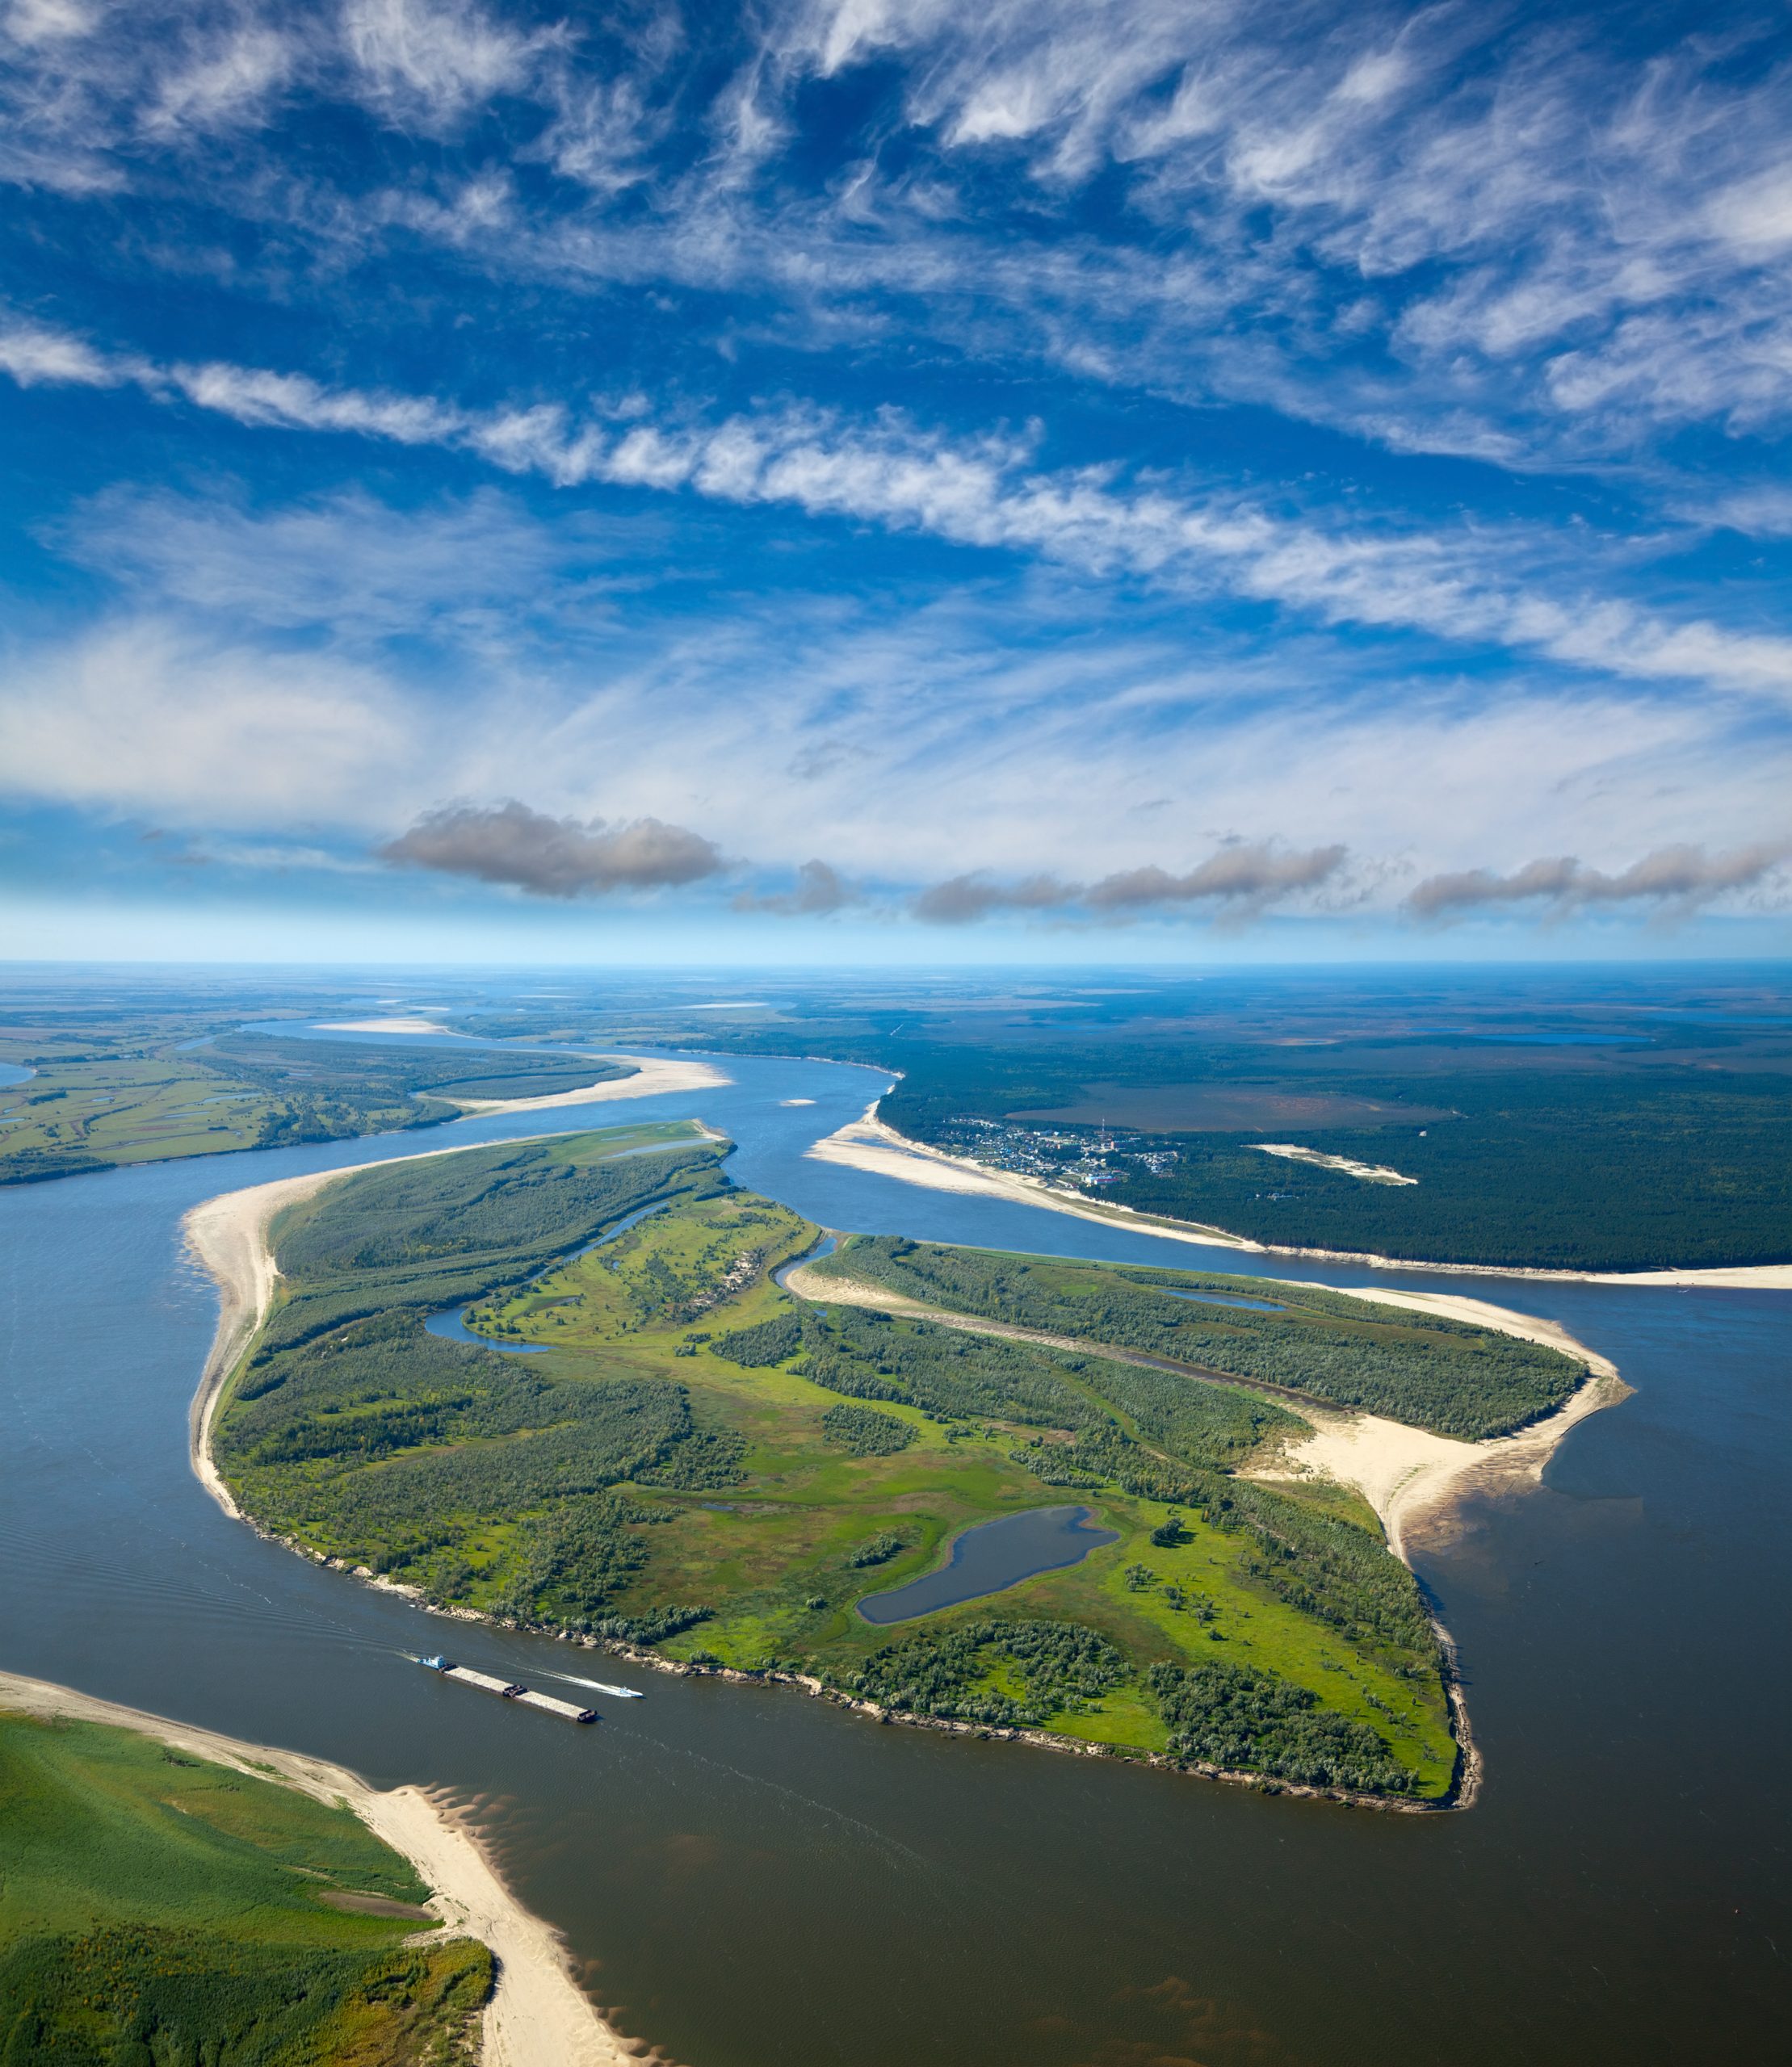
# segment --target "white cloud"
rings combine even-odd
[[[271,27],[252,23],[233,27],[216,41],[195,49],[184,65],[160,78],[153,100],[144,112],[143,124],[147,133],[168,136],[184,130],[212,134],[226,128],[262,119],[271,97],[294,73],[300,55],[296,42]]]
[[[408,729],[397,698],[376,675],[327,657],[282,654],[263,647],[195,639],[176,623],[144,618],[103,627],[59,650],[15,655],[0,677],[0,779],[10,795],[174,817],[183,822],[250,827],[315,819],[334,824],[380,807]]]
[[[141,377],[136,367],[129,359],[100,354],[80,338],[65,332],[27,322],[0,323],[0,367],[23,388],[42,384],[108,387],[128,384]]]
[[[581,546],[490,497],[405,512],[350,500],[260,511],[166,496],[88,505],[62,534],[94,566],[125,551],[134,612],[65,643],[15,649],[0,670],[0,758],[12,797],[137,815],[204,834],[362,856],[447,797],[518,797],[542,820],[694,827],[724,853],[801,874],[772,900],[802,914],[858,887],[980,878],[1009,891],[1030,878],[1110,887],[1101,899],[1130,912],[1249,912],[1255,888],[1387,911],[1419,879],[1567,849],[1615,877],[1646,847],[1678,845],[1729,851],[1782,831],[1792,761],[1783,732],[1706,702],[1502,675],[1496,684],[1388,675],[1387,664],[1316,634],[1260,646],[1061,573],[978,585],[917,608],[785,591],[692,614],[682,592],[640,599],[625,623],[538,628],[530,600]],[[453,606],[452,570],[485,560],[469,610]],[[1347,876],[1325,861],[1340,846],[1353,857]]]
[[[564,41],[564,33],[552,30],[520,33],[466,0],[348,0],[342,15],[343,41],[371,103],[394,120],[433,130],[451,125],[483,103],[526,86],[542,53]]]
[[[1204,498],[1117,484],[1110,470],[1033,471],[1026,445],[1009,438],[956,442],[888,413],[870,425],[792,410],[666,431],[637,424],[616,437],[599,422],[575,426],[556,405],[476,413],[432,398],[325,388],[306,377],[223,364],[157,370],[135,358],[110,359],[77,341],[37,328],[0,333],[0,368],[17,362],[27,381],[63,379],[88,385],[130,379],[157,396],[174,388],[195,404],[257,427],[324,431],[473,450],[511,472],[536,472],[563,488],[590,481],[678,488],[734,505],[775,505],[929,532],[955,543],[1043,556],[1095,575],[1142,576],[1172,586],[1213,585],[1337,623],[1416,631],[1450,640],[1540,652],[1574,665],[1647,681],[1692,680],[1783,703],[1792,698],[1792,638],[1665,618],[1619,598],[1568,587],[1548,564],[1563,550],[1562,535],[1546,530],[1328,530],[1320,521],[1278,517],[1235,494]]]
[[[222,492],[199,500],[167,492],[117,489],[92,498],[48,535],[73,559],[141,591],[157,605],[177,604],[227,624],[282,629],[323,627],[337,640],[421,632],[445,620],[451,627],[472,632],[491,622],[494,613],[554,593],[582,555],[576,541],[555,538],[493,489],[401,516],[360,491],[256,513]]]

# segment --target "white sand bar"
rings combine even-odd
[[[640,2055],[606,2024],[573,1979],[564,1949],[552,1928],[521,1906],[497,1876],[473,1831],[446,1802],[413,1785],[380,1792],[346,1768],[292,1752],[238,1742],[198,1727],[98,1700],[50,1683],[0,1671],[0,1707],[36,1716],[86,1721],[130,1729],[249,1776],[266,1779],[270,1766],[285,1783],[322,1802],[347,1806],[382,1840],[409,1859],[434,1893],[428,1905],[455,1935],[472,1936],[489,1947],[497,1960],[497,1981],[485,2021],[484,2067],[636,2067]]]
[[[966,1159],[949,1155],[908,1139],[875,1117],[875,1101],[863,1115],[815,1143],[805,1153],[808,1159],[835,1163],[932,1189],[982,1196],[1039,1207],[1102,1224],[1129,1226],[1137,1231],[1202,1246],[1259,1251],[1262,1246],[1215,1229],[1160,1221],[1061,1190],[1027,1175],[993,1169]]]
[[[848,1123],[808,1150],[807,1155],[932,1189],[980,1193],[1200,1246],[1359,1264],[1375,1269],[1668,1289],[1792,1289],[1792,1263],[1626,1272],[1593,1272],[1519,1266],[1442,1263],[1386,1257],[1377,1254],[1262,1243],[1217,1228],[1140,1214],[1122,1205],[1080,1197],[1024,1174],[997,1171],[912,1141],[877,1118],[875,1101],[862,1119]],[[1365,1296],[1391,1298],[1379,1292]]]
[[[435,1093],[468,1113],[518,1113],[570,1105],[645,1097],[724,1086],[733,1080],[708,1063],[685,1059],[640,1058],[619,1055],[596,1055],[588,1059],[627,1064],[632,1073],[625,1077],[610,1079],[566,1092],[514,1099],[468,1099]],[[576,1067],[576,1059],[569,1059],[569,1068]]]
[[[373,1017],[354,1021],[320,1023],[315,1030],[397,1035],[451,1035],[453,1030],[433,1020],[414,1017]]]
[[[1266,1155],[1338,1172],[1363,1181],[1401,1186],[1417,1185],[1419,1180],[1387,1166],[1375,1165],[1293,1144],[1254,1143],[1256,1149]]]
[[[1431,1312],[1559,1348],[1585,1365],[1590,1376],[1556,1412],[1510,1436],[1475,1442],[1433,1434],[1382,1416],[1332,1409],[1305,1398],[1285,1402],[1314,1428],[1313,1436],[1285,1446],[1276,1461],[1248,1474],[1267,1482],[1313,1473],[1358,1491],[1381,1520],[1390,1549],[1408,1562],[1406,1535],[1422,1517],[1437,1518],[1467,1491],[1538,1483],[1552,1450],[1576,1422],[1629,1394],[1614,1365],[1551,1322],[1461,1296],[1303,1285],[1382,1305]],[[959,1329],[1161,1369],[1162,1361],[1127,1349],[933,1307],[873,1283],[844,1279],[800,1264],[784,1275],[785,1287],[800,1298],[877,1309]],[[1264,1278],[1265,1289],[1301,1282]],[[1249,1380],[1231,1381],[1251,1390]]]

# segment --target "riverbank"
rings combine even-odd
[[[849,1122],[806,1151],[808,1157],[934,1189],[979,1195],[1059,1212],[1080,1219],[1201,1246],[1226,1247],[1245,1252],[1356,1264],[1373,1269],[1669,1289],[1792,1289],[1792,1263],[1613,1272],[1416,1260],[1363,1252],[1265,1243],[1213,1226],[1144,1214],[1126,1206],[1068,1193],[1022,1173],[997,1171],[914,1141],[876,1117],[878,1101],[874,1101],[860,1119]]]
[[[627,1063],[632,1073],[627,1076],[606,1080],[572,1092],[518,1099],[468,1099],[436,1094],[469,1115],[524,1113],[558,1107],[664,1095],[726,1086],[734,1080],[710,1063],[689,1059],[594,1054],[586,1059]]]
[[[482,2067],[626,2067],[640,2056],[603,2022],[573,1981],[564,1948],[551,1928],[521,1906],[499,1880],[473,1830],[446,1802],[413,1785],[380,1792],[346,1768],[285,1750],[240,1742],[201,1728],[92,1697],[54,1683],[0,1671],[0,1706],[39,1717],[91,1721],[147,1735],[172,1748],[252,1776],[270,1776],[321,1802],[344,1804],[384,1843],[405,1856],[434,1892],[427,1906],[454,1934],[473,1937],[490,1948],[497,1962],[497,1981],[485,2015]]]
[[[1391,1550],[1410,1566],[1407,1534],[1423,1520],[1438,1520],[1470,1492],[1538,1482],[1551,1455],[1575,1423],[1630,1393],[1614,1364],[1552,1322],[1457,1295],[1324,1286],[1314,1288],[1375,1303],[1436,1313],[1561,1350],[1585,1365],[1588,1377],[1555,1412],[1511,1435],[1475,1442],[1442,1436],[1379,1415],[1341,1412],[1295,1393],[1239,1378],[1227,1382],[1274,1396],[1314,1424],[1315,1435],[1282,1451],[1282,1465],[1252,1474],[1266,1482],[1310,1474],[1328,1478],[1358,1492],[1380,1520]],[[1173,1364],[1133,1351],[933,1307],[871,1283],[822,1275],[799,1264],[785,1273],[783,1282],[798,1298],[867,1307],[968,1332],[1028,1341],[1076,1354],[1094,1354],[1148,1369],[1175,1369]]]
[[[191,1209],[181,1223],[187,1249],[218,1287],[220,1308],[213,1340],[188,1412],[191,1469],[212,1498],[232,1519],[244,1519],[229,1487],[212,1460],[209,1437],[225,1386],[269,1311],[278,1273],[266,1236],[273,1217],[285,1206],[312,1197],[325,1185],[364,1165],[309,1173],[219,1195]],[[425,1151],[394,1161],[421,1160],[425,1153],[454,1153],[449,1151]]]

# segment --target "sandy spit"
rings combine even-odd
[[[452,1036],[452,1029],[436,1021],[415,1017],[373,1017],[346,1022],[320,1022],[317,1030],[384,1034],[428,1034]]]
[[[1614,1365],[1551,1322],[1467,1298],[1358,1288],[1319,1287],[1346,1297],[1445,1315],[1559,1348],[1585,1365],[1590,1376],[1555,1413],[1509,1436],[1476,1442],[1443,1436],[1380,1416],[1333,1410],[1241,1380],[1232,1381],[1245,1390],[1274,1391],[1314,1426],[1313,1436],[1284,1448],[1278,1464],[1249,1474],[1266,1481],[1311,1474],[1331,1478],[1358,1491],[1381,1520],[1390,1549],[1408,1563],[1407,1536],[1424,1517],[1438,1517],[1470,1491],[1538,1483],[1550,1455],[1572,1425],[1629,1394]],[[928,1306],[876,1285],[836,1277],[798,1265],[783,1281],[794,1294],[816,1302],[835,1302],[927,1319],[966,1331],[997,1335],[1156,1368],[1164,1363],[1139,1353]]]
[[[875,1101],[863,1115],[815,1143],[805,1153],[808,1159],[839,1164],[930,1189],[978,1195],[1046,1209],[1104,1224],[1123,1223],[1171,1239],[1201,1245],[1259,1251],[1261,1246],[1214,1227],[1160,1221],[1061,1191],[1033,1176],[999,1171],[915,1143],[877,1118]]]
[[[564,1947],[550,1927],[522,1907],[502,1885],[472,1830],[447,1803],[412,1785],[380,1792],[346,1768],[291,1751],[241,1742],[197,1727],[96,1699],[50,1683],[0,1671],[0,1707],[38,1716],[88,1721],[131,1729],[233,1770],[254,1774],[256,1767],[272,1767],[284,1782],[323,1802],[345,1804],[383,1840],[407,1857],[434,1892],[428,1906],[455,1935],[472,1935],[490,1947],[498,1962],[498,1979],[485,2023],[484,2067],[633,2067],[640,2054],[605,2024],[572,1978]]]
[[[650,1096],[727,1085],[733,1080],[709,1063],[692,1060],[631,1057],[621,1054],[595,1056],[590,1059],[629,1063],[635,1073],[625,1078],[608,1080],[568,1092],[511,1100],[451,1098],[443,1098],[468,1113],[518,1113],[556,1107]]]
[[[195,1474],[227,1514],[241,1520],[240,1510],[212,1459],[209,1437],[225,1386],[270,1310],[277,1272],[266,1237],[271,1219],[283,1206],[306,1198],[351,1170],[309,1173],[219,1195],[191,1209],[182,1223],[189,1252],[215,1281],[220,1291],[219,1321],[189,1415],[190,1458]]]
[[[1260,1243],[1217,1228],[1147,1215],[1126,1206],[1065,1193],[1023,1174],[997,1171],[911,1140],[877,1118],[875,1101],[860,1120],[848,1123],[808,1150],[807,1155],[932,1189],[972,1193],[1051,1210],[1099,1223],[1123,1225],[1159,1237],[1254,1253],[1355,1264],[1377,1269],[1646,1287],[1792,1290],[1792,1264],[1604,1272],[1412,1260],[1374,1254]]]

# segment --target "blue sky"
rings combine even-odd
[[[906,0],[737,6],[499,6],[384,0],[319,7],[16,0],[0,8],[0,413],[6,435],[0,809],[10,954],[664,960],[1783,953],[1791,949],[1792,31],[1783,6],[1626,8]]]

